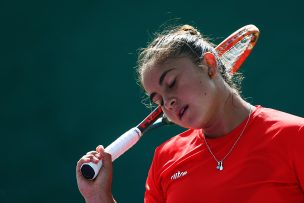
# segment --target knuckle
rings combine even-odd
[[[92,154],[96,154],[98,152],[94,151],[90,151],[86,153],[87,155]]]

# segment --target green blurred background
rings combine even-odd
[[[242,71],[246,77],[243,83],[243,96],[250,102],[304,116],[303,76],[304,72],[302,60],[304,52],[303,27],[304,14],[302,1],[243,1],[239,0],[223,1],[120,1],[73,0],[61,1],[21,1],[13,0],[0,2],[1,27],[0,42],[1,49],[0,72],[0,103],[1,167],[0,202],[84,202],[78,191],[75,178],[75,165],[79,158],[98,144],[108,145],[123,132],[137,124],[149,111],[141,102],[143,93],[135,82],[135,70],[138,48],[144,47],[154,33],[165,23],[191,24],[196,26],[206,35],[212,38],[218,43],[235,30],[246,24],[254,24],[260,28],[261,36],[255,49],[244,65]],[[113,193],[118,202],[143,202],[145,180],[155,147],[182,129],[167,127],[149,133],[133,148],[117,160],[114,164]]]

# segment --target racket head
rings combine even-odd
[[[247,25],[239,29],[233,33],[229,36],[216,47],[216,50],[222,63],[223,63],[228,71],[232,74],[233,74],[238,71],[238,70],[247,58],[251,52],[255,45],[258,39],[260,34],[259,30],[256,26],[251,24],[252,25]]]

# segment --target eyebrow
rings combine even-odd
[[[170,71],[174,70],[174,68],[170,68],[172,69],[169,69],[163,72],[160,77],[159,80],[159,85],[161,86],[166,76]],[[153,99],[156,94],[154,91],[149,97],[151,102],[153,102]]]
[[[160,75],[159,84],[161,86],[167,74],[168,73],[174,69],[175,68],[170,68],[172,69],[169,69],[163,72],[161,76]]]

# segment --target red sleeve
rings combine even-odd
[[[304,192],[304,124],[298,131],[298,133],[296,137],[294,138],[296,138],[293,143],[293,162],[296,174],[298,178],[299,184],[300,185],[303,192]]]
[[[148,176],[146,182],[146,188],[144,200],[145,203],[165,203],[165,198],[164,198],[160,183],[158,177],[161,175],[157,173],[158,166],[157,168],[157,160],[158,154],[157,156],[157,151],[156,149],[152,163],[149,170]]]

